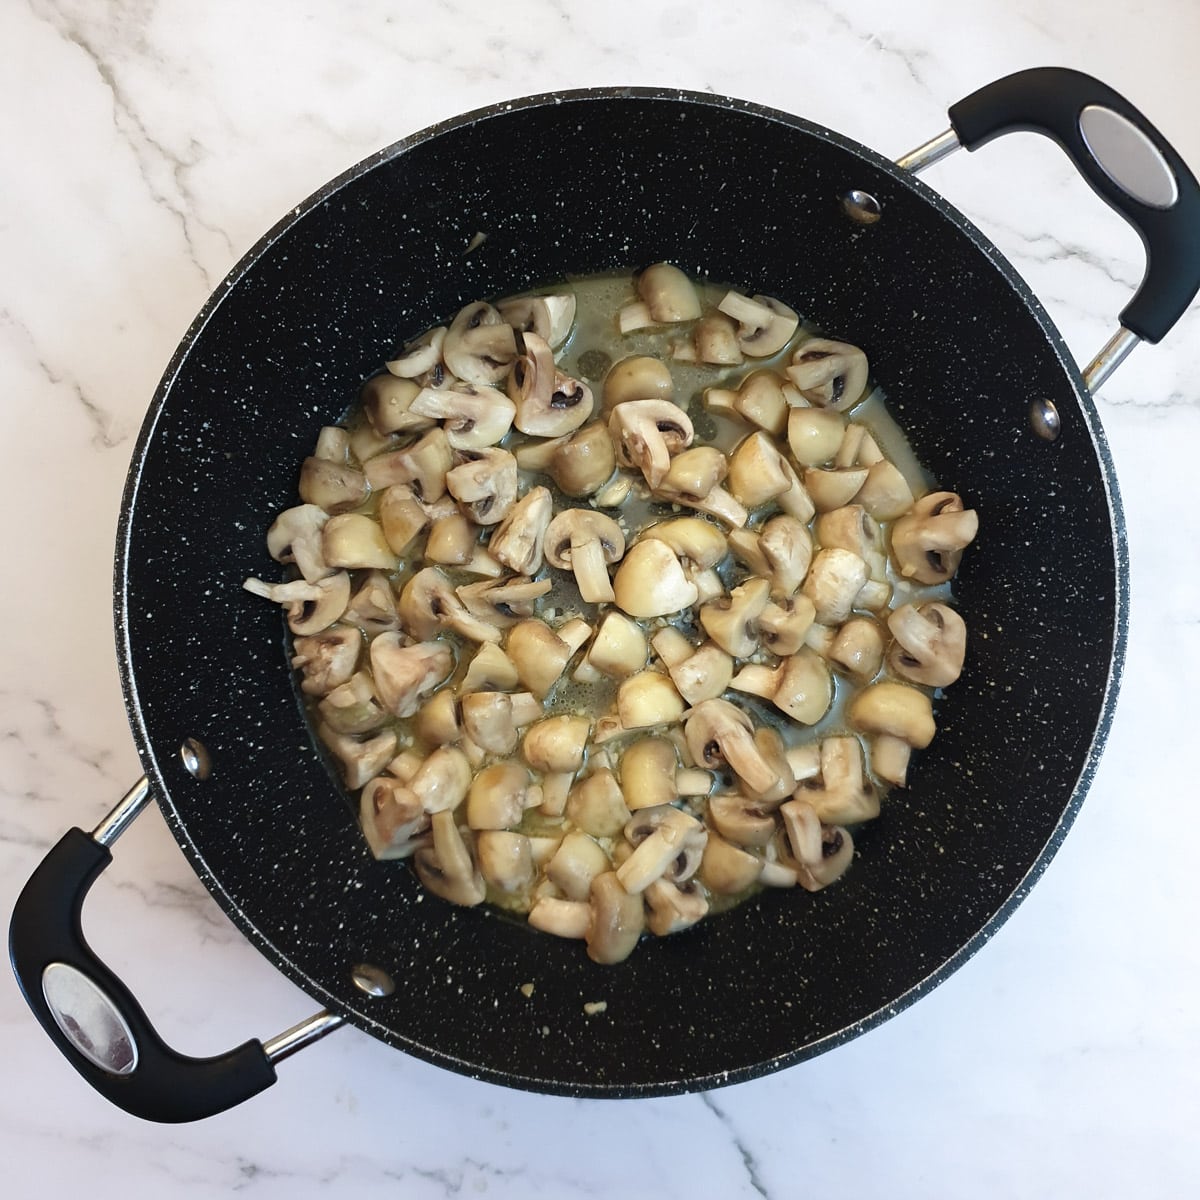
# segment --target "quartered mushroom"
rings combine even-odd
[[[695,603],[698,596],[697,586],[687,578],[678,557],[666,543],[660,540],[648,539],[637,542],[625,556],[612,581],[616,605],[626,613],[637,618],[651,618],[676,613]]]
[[[620,561],[625,551],[625,536],[614,520],[592,509],[566,509],[558,514],[550,523],[545,536],[545,558],[552,567],[572,570],[582,599],[588,603],[613,601],[615,596],[607,565]]]
[[[757,621],[759,643],[763,648],[780,657],[786,657],[796,654],[805,643],[805,639],[815,620],[815,607],[807,596],[798,594],[773,600],[764,607]]]
[[[620,833],[630,816],[622,791],[612,771],[607,768],[600,768],[592,771],[571,788],[566,805],[566,815],[574,826],[596,838],[611,838]]]
[[[519,575],[533,575],[541,567],[544,540],[553,515],[553,502],[550,492],[545,487],[538,486],[532,488],[512,506],[493,532],[488,543],[489,554]]]
[[[441,642],[419,642],[405,646],[398,632],[389,632],[378,635],[370,644],[369,658],[377,695],[385,708],[396,717],[412,716],[423,698],[448,678],[454,667],[454,656],[450,646]]]
[[[408,484],[414,496],[423,503],[432,503],[445,494],[445,475],[453,464],[452,450],[445,431],[439,426],[427,431],[411,444],[379,454],[365,461],[364,470],[372,489],[377,490],[399,484]]]
[[[789,471],[781,453],[767,433],[759,431],[744,439],[734,450],[728,460],[728,489],[739,503],[750,509],[763,505],[788,491],[793,485],[794,477]]]
[[[803,343],[794,353],[786,373],[808,403],[816,408],[832,408],[843,411],[855,405],[863,396],[868,380],[867,358],[861,349],[849,344],[821,338],[815,338]]]
[[[833,699],[833,679],[828,665],[820,655],[806,646],[774,667],[758,664],[745,665],[729,684],[732,689],[766,698],[795,721],[807,725],[815,725],[829,709]]]
[[[522,352],[516,359],[508,378],[507,391],[516,408],[513,424],[522,432],[541,437],[559,437],[577,429],[590,417],[594,404],[593,396],[587,385],[561,373],[556,366],[551,346],[542,338],[533,332],[523,335]]]
[[[419,766],[407,784],[419,799],[424,811],[429,814],[455,810],[467,796],[472,780],[472,769],[464,753],[454,746],[442,746],[434,750]]]
[[[486,885],[456,824],[454,814],[450,812],[439,812],[431,818],[431,843],[417,849],[413,857],[415,870],[423,885],[436,895],[452,903],[465,906],[473,906],[482,902],[486,895]]]
[[[888,627],[896,641],[888,651],[888,666],[894,673],[912,682],[932,687],[945,687],[956,681],[961,673],[966,651],[966,626],[961,616],[952,608],[940,602],[928,602],[919,606],[907,604],[895,609],[887,618]]]
[[[808,891],[820,890],[844,874],[852,859],[854,851],[853,841],[848,831],[840,826],[823,825],[812,807],[805,800],[793,800],[782,806],[780,811],[797,868],[798,881]]]
[[[359,568],[378,568],[394,571],[397,564],[396,555],[389,545],[379,524],[364,513],[343,513],[329,518],[322,531],[322,553],[325,560],[331,567],[352,569]]]
[[[845,622],[837,632],[825,656],[830,662],[859,683],[867,683],[876,676],[882,664],[884,651],[884,635],[877,620],[866,617],[856,617]]]
[[[382,860],[408,858],[417,847],[417,838],[429,829],[430,820],[414,793],[399,780],[385,775],[377,775],[366,783],[360,796],[360,823],[370,849],[375,858]]]
[[[447,333],[447,327],[438,326],[429,330],[413,341],[406,343],[401,353],[394,359],[387,361],[385,365],[390,375],[407,380],[413,379],[431,370],[441,361],[442,350]],[[391,432],[374,422],[379,432]],[[372,410],[368,407],[369,415]]]
[[[749,296],[730,290],[722,299],[718,306],[719,310],[738,322],[737,342],[743,353],[751,357],[768,357],[781,351],[798,329],[799,318],[797,313],[777,299],[760,295]]]
[[[743,361],[743,355],[740,347],[736,322],[721,312],[710,312],[701,317],[693,327],[690,339],[677,341],[672,344],[671,357],[677,361],[696,362],[713,365],[740,365]]]
[[[777,781],[777,773],[766,760],[753,738],[753,725],[749,716],[729,702],[721,699],[710,699],[702,702],[691,709],[683,722],[688,749],[697,764],[712,769],[718,769],[726,764],[755,792],[765,792]]]
[[[454,590],[470,614],[498,628],[507,628],[535,614],[537,600],[549,593],[553,585],[549,579],[535,581],[525,576],[506,576],[497,578],[485,578],[476,583],[461,585]]]
[[[549,344],[550,348],[557,348],[566,340],[574,323],[577,309],[576,297],[571,293],[556,293],[547,295],[513,297],[498,301],[495,307],[503,319],[517,332],[528,335],[532,333]]]
[[[442,357],[447,368],[458,379],[475,385],[492,385],[504,379],[518,354],[514,331],[497,310],[485,302],[475,302],[460,310],[449,327],[442,345]]]
[[[411,378],[397,378],[390,374],[381,374],[369,379],[362,388],[360,399],[371,430],[385,438],[390,434],[422,432],[434,424],[433,418],[412,412],[410,405],[422,388]]]
[[[587,951],[590,958],[601,964],[613,964],[624,960],[634,949],[645,927],[644,905],[641,895],[629,895],[622,886],[615,872],[610,871],[597,876],[592,882],[589,903],[591,918],[586,935]]]
[[[588,650],[585,660],[590,668],[612,678],[623,679],[645,668],[648,650],[645,634],[637,623],[617,611],[611,610],[603,616]]]
[[[333,462],[326,458],[311,456],[302,463],[298,488],[299,497],[307,504],[315,505],[331,515],[347,512],[361,505],[367,496],[368,486],[365,474],[359,469],[346,463]]]
[[[336,624],[315,634],[297,637],[294,642],[291,665],[302,672],[301,690],[308,695],[323,696],[349,681],[356,669],[362,646],[362,634],[356,629]]]
[[[699,870],[699,879],[708,891],[720,895],[737,895],[744,892],[758,881],[764,870],[764,860],[727,840],[715,832],[710,831]]]
[[[699,821],[680,809],[668,805],[638,811],[625,826],[625,836],[634,847],[633,853],[617,867],[616,874],[623,888],[631,894],[641,893],[659,879],[682,883],[690,879],[699,866],[707,839],[707,832]]]
[[[667,366],[659,359],[651,356],[638,355],[621,359],[614,363],[605,376],[602,392],[604,414],[609,414],[616,405],[629,401],[642,400],[657,400],[672,402],[674,395],[674,381]]]
[[[437,564],[463,566],[469,563],[478,549],[477,530],[473,523],[458,510],[452,513],[436,518],[430,525],[424,553],[426,560]]]
[[[471,782],[467,793],[466,818],[468,826],[474,830],[504,830],[513,828],[520,822],[526,809],[531,780],[528,770],[518,763],[507,761],[492,764],[480,771]]]
[[[692,444],[694,433],[692,422],[685,412],[670,401],[654,399],[640,399],[621,402],[613,408],[609,417],[609,429],[618,465],[639,468],[651,487],[658,487],[670,468],[672,456],[679,453]]]
[[[513,401],[497,389],[484,384],[459,381],[447,388],[423,388],[411,402],[410,411],[440,421],[450,446],[456,449],[477,449],[497,445],[512,427],[516,411]]]
[[[475,852],[480,873],[488,884],[504,893],[515,894],[529,887],[535,879],[535,865],[533,861],[531,841],[528,836],[516,832],[497,830],[482,830],[475,835]]]
[[[804,801],[814,809],[822,822],[835,825],[851,824],[873,819],[880,813],[880,801],[877,789],[865,773],[862,748],[857,738],[852,736],[835,736],[822,739],[819,749],[818,771],[799,779],[793,794],[795,799]]]
[[[442,630],[451,629],[468,639],[478,642],[498,642],[502,636],[498,626],[471,613],[447,578],[436,567],[425,567],[411,577],[402,589],[398,605],[398,612],[404,628],[413,638],[424,641],[432,638]]]
[[[802,467],[817,467],[832,462],[842,443],[846,426],[846,418],[836,410],[808,407],[791,407],[787,419],[787,439],[794,458]]]
[[[978,529],[978,515],[972,510],[965,510],[960,496],[951,492],[933,492],[916,501],[909,513],[895,521],[892,530],[892,555],[901,574],[906,578],[930,585],[943,583],[955,573],[961,560],[963,549],[973,541]]]
[[[847,620],[858,596],[869,576],[866,561],[853,552],[834,547],[820,550],[815,557],[803,586],[803,592],[813,602],[816,622],[825,625],[838,625]]]
[[[906,684],[885,680],[869,686],[853,698],[847,709],[847,717],[853,728],[871,736],[871,766],[876,775],[900,786],[905,786],[908,763],[912,748],[922,749],[929,745],[936,731],[930,698],[922,691]]]
[[[546,877],[570,900],[586,902],[590,895],[591,885],[595,878],[612,869],[608,854],[594,838],[580,830],[572,830],[565,835],[545,867]]]
[[[701,885],[694,879],[678,885],[665,879],[660,879],[649,885],[644,894],[646,927],[657,936],[664,936],[690,928],[705,917],[709,910],[708,900]]]
[[[338,733],[349,734],[364,734],[380,727],[387,719],[388,715],[377,702],[370,677],[365,671],[359,671],[344,683],[330,691],[318,704],[317,710],[325,724]]]
[[[462,693],[481,691],[514,691],[520,682],[515,664],[497,644],[483,641],[476,649],[465,674],[458,686]]]
[[[735,527],[744,526],[749,516],[746,508],[720,485],[728,474],[729,462],[719,450],[709,445],[685,450],[672,459],[667,471],[658,484],[653,486],[655,495],[661,499],[686,506],[717,517]]]
[[[350,734],[340,733],[324,723],[320,723],[317,730],[319,738],[339,761],[346,787],[357,790],[382,771],[395,753],[397,735],[391,730],[384,730],[365,738]]]
[[[329,518],[325,510],[313,504],[303,504],[281,512],[267,531],[267,549],[273,559],[282,563],[294,563],[306,581],[313,583],[333,573],[334,569],[325,562],[322,550],[322,531]]]
[[[623,307],[618,313],[618,328],[623,334],[649,326],[691,321],[701,317],[701,304],[693,283],[680,269],[665,261],[647,267],[636,275],[635,282],[639,300]]]
[[[780,514],[765,522],[760,531],[758,545],[766,561],[771,578],[771,596],[777,600],[793,596],[806,578],[813,558],[813,542],[806,523],[788,514]]]
[[[615,465],[615,455],[611,436],[603,423],[596,421],[584,426],[565,438],[558,440],[545,465],[546,472],[568,497],[581,498],[595,494],[612,476]]]
[[[758,647],[757,621],[770,599],[770,580],[753,577],[732,590],[728,596],[701,606],[698,616],[700,623],[709,637],[733,658],[748,658]]]
[[[342,619],[347,623],[358,626],[368,638],[382,632],[398,628],[399,622],[395,596],[386,573],[377,569],[366,573],[351,597]]]
[[[484,449],[458,452],[458,464],[445,473],[445,486],[458,503],[464,515],[477,524],[488,526],[498,524],[508,513],[517,500],[517,463],[513,455],[506,450],[494,447]]]

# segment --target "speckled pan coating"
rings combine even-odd
[[[1112,712],[1125,641],[1127,568],[1119,498],[1096,413],[1050,319],[992,245],[944,200],[873,152],[792,116],[703,94],[624,89],[549,95],[477,112],[396,144],[327,186],[273,229],[230,274],[188,332],[150,407],[128,481],[116,566],[118,636],[128,707],[141,755],[174,834],[218,901],[265,955],[321,1002],[387,1042],[445,1067],[505,1084],[573,1095],[632,1096],[695,1090],[752,1077],[818,1053],[876,1024],[931,988],[980,946],[1025,894],[1064,836],[1087,788]],[[591,965],[578,944],[557,942],[483,909],[457,910],[424,893],[404,866],[374,863],[299,711],[279,611],[241,591],[245,575],[278,576],[263,547],[266,524],[293,500],[298,462],[397,343],[475,298],[666,257],[690,271],[777,295],[834,334],[861,345],[931,473],[982,513],[982,531],[956,587],[972,636],[965,675],[938,705],[941,730],[900,793],[859,839],[860,855],[845,880],[819,895],[773,893],[682,936],[650,942],[618,968]],[[1053,447],[1033,436],[1026,415],[1034,396],[1054,399],[1065,431]],[[351,985],[350,968],[362,960],[386,968],[398,982],[394,996],[370,999]],[[883,202],[883,220],[864,230],[843,217],[838,198],[855,186]],[[186,775],[176,750],[186,736],[206,743],[215,768],[207,782]],[[584,1003],[604,1000],[608,1011],[586,1017]],[[488,239],[466,255],[476,231]]]

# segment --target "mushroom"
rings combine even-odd
[[[799,777],[794,794],[795,799],[805,801],[814,808],[821,821],[830,824],[852,824],[874,819],[880,813],[880,799],[877,789],[864,773],[862,747],[855,736],[835,736],[821,739],[818,756],[819,771]]]
[[[438,326],[429,330],[414,341],[406,343],[400,355],[384,364],[391,375],[406,380],[410,380],[431,370],[441,361],[442,350],[447,333],[446,326]],[[381,432],[389,432],[377,423],[376,427]]]
[[[657,671],[648,669],[637,673],[622,681],[617,693],[617,712],[623,729],[631,730],[675,723],[682,717],[684,708],[682,699],[668,676]]]
[[[364,469],[369,484],[376,490],[400,483],[409,484],[414,495],[423,502],[430,503],[437,501],[445,492],[445,476],[453,462],[451,447],[444,430],[440,426],[429,430],[411,445],[374,456],[365,462]]]
[[[730,684],[733,674],[733,658],[714,641],[707,641],[680,661],[668,665],[668,672],[679,693],[689,705],[696,705],[702,701],[719,697]]]
[[[855,729],[871,735],[871,766],[876,775],[900,786],[905,786],[907,770],[911,749],[927,747],[936,731],[930,699],[925,693],[912,686],[885,680],[871,685],[855,696],[847,708],[847,719]]]
[[[485,884],[458,829],[452,812],[439,812],[431,818],[432,844],[419,848],[413,856],[414,866],[422,884],[436,895],[452,903],[465,906],[473,906],[482,902],[487,894]]]
[[[575,319],[577,305],[575,295],[567,292],[537,296],[525,296],[508,298],[497,302],[496,308],[502,318],[518,333],[526,334],[533,333],[553,347],[558,347],[568,336]]]
[[[352,596],[342,618],[348,624],[358,625],[368,638],[382,632],[398,628],[399,622],[395,597],[386,574],[378,569],[368,572]]]
[[[460,585],[455,591],[470,614],[499,628],[508,628],[524,618],[533,616],[537,599],[551,591],[552,583],[549,579],[535,581],[523,576],[508,576],[501,578],[486,578],[474,584]]]
[[[670,401],[653,399],[623,401],[612,409],[609,419],[609,430],[614,446],[617,463],[622,466],[639,468],[652,488],[659,486],[670,468],[671,457],[691,445],[694,435],[692,423],[685,412]]]
[[[381,436],[397,433],[407,433],[423,431],[433,425],[433,418],[411,412],[411,403],[422,388],[410,378],[397,378],[392,374],[385,373],[373,377],[365,383],[360,394],[360,398],[371,429]]]
[[[501,891],[510,894],[518,893],[529,887],[533,882],[535,873],[530,838],[524,834],[495,830],[486,830],[478,833],[475,839],[475,850],[480,872],[486,882]]]
[[[496,692],[480,692],[462,695],[459,704],[464,732],[466,736],[486,753],[502,756],[507,756],[513,753],[517,745],[518,735],[513,709],[513,697],[506,693]]]
[[[807,596],[799,594],[768,602],[757,620],[759,644],[775,655],[786,657],[796,654],[805,643],[805,638],[815,619],[815,607]]]
[[[339,761],[346,787],[352,790],[360,788],[372,778],[380,773],[395,753],[396,735],[392,730],[385,730],[364,741],[354,735],[340,733],[323,722],[318,724],[317,735]]]
[[[803,587],[803,592],[812,600],[815,610],[815,621],[825,625],[839,625],[848,618],[854,606],[855,600],[868,578],[867,563],[854,552],[835,547],[823,549],[816,554]]]
[[[449,646],[441,642],[421,642],[406,646],[402,644],[400,633],[386,632],[375,637],[370,643],[369,658],[376,691],[383,706],[396,717],[410,717],[416,712],[422,697],[448,678],[454,667],[454,656]]]
[[[531,768],[544,773],[574,772],[580,769],[583,763],[586,744],[591,725],[587,717],[568,714],[560,714],[539,721],[529,727],[525,734],[522,745],[522,754]]]
[[[516,408],[512,401],[497,389],[481,384],[458,382],[448,388],[423,388],[413,400],[410,407],[412,412],[440,420],[448,442],[454,449],[479,449],[496,445],[507,434],[513,423]]]
[[[686,570],[690,567],[706,570],[715,567],[724,557],[728,549],[728,542],[725,534],[713,523],[694,517],[681,517],[655,523],[641,533],[641,538],[658,540],[666,543],[674,552]]]
[[[377,517],[384,540],[394,556],[398,557],[406,554],[412,543],[428,524],[429,518],[423,506],[418,502],[410,484],[398,483],[387,488],[380,497],[377,507]]]
[[[583,939],[588,936],[592,920],[592,910],[589,903],[540,895],[531,907],[527,919],[530,926],[540,931],[564,938]]]
[[[362,637],[359,631],[343,625],[335,625],[313,635],[298,637],[294,640],[291,666],[302,671],[301,690],[308,695],[322,696],[347,682],[352,676],[357,664],[362,644]]]
[[[759,431],[744,439],[735,449],[728,460],[728,485],[733,496],[747,508],[757,508],[792,488],[792,480],[786,472],[783,457],[766,432]]]
[[[677,767],[676,751],[672,742],[663,737],[643,737],[629,744],[622,753],[620,764],[620,779],[627,806],[631,811],[671,804],[679,798],[675,783]]]
[[[398,612],[404,628],[414,638],[426,641],[442,630],[451,629],[464,637],[477,642],[500,642],[501,634],[497,625],[471,614],[446,577],[436,567],[426,567],[419,571],[406,582],[400,594]]]
[[[710,831],[699,871],[700,882],[711,892],[721,895],[736,895],[745,891],[757,881],[762,873],[764,865],[763,860],[734,845],[719,835]]]
[[[714,365],[740,365],[743,361],[735,322],[724,314],[716,312],[703,315],[693,327],[690,340],[681,340],[672,344],[671,357],[678,361],[697,362]]]
[[[494,643],[485,642],[478,647],[459,686],[461,693],[484,691],[511,691],[518,686],[519,678],[515,665],[506,653]]]
[[[398,780],[384,775],[377,775],[366,783],[360,797],[360,824],[370,849],[376,860],[390,860],[408,857],[416,848],[415,839],[429,828],[429,819],[416,796]]]
[[[640,301],[625,306],[618,311],[618,326],[621,333],[626,333],[655,324],[667,324],[695,320],[701,316],[700,300],[690,279],[678,268],[666,262],[659,262],[644,269],[634,277]]]
[[[621,789],[610,769],[600,768],[590,773],[571,788],[566,807],[567,818],[576,827],[596,838],[616,837],[630,817]]]
[[[863,396],[868,381],[868,366],[865,354],[855,346],[823,338],[814,338],[802,344],[793,354],[787,374],[807,402],[816,408],[832,408],[843,411],[855,405]]]
[[[445,474],[445,485],[466,516],[477,524],[486,526],[498,524],[508,513],[517,500],[517,463],[512,454],[502,449],[491,447],[485,449],[461,452],[459,463]]]
[[[523,352],[514,362],[507,384],[508,395],[515,405],[514,423],[517,429],[528,434],[545,437],[558,437],[578,429],[590,416],[593,406],[592,392],[583,383],[569,378],[557,370],[550,344],[535,333],[523,334]]]
[[[866,562],[871,580],[886,580],[886,556],[883,549],[882,532],[878,523],[862,505],[854,503],[823,512],[816,519],[814,530],[818,542],[825,548],[840,548],[856,554]]]
[[[726,763],[755,793],[764,793],[777,782],[778,774],[764,758],[752,735],[753,724],[749,716],[727,701],[719,699],[704,700],[691,709],[683,723],[688,748],[695,763],[711,769],[717,769]]]
[[[826,656],[834,664],[859,683],[867,683],[877,674],[883,661],[884,643],[883,635],[879,625],[875,620],[865,617],[857,617],[849,620],[838,631]]]
[[[728,597],[712,601],[700,607],[698,616],[700,624],[717,645],[735,658],[748,658],[758,647],[757,620],[770,599],[770,580],[752,577],[732,590]]]
[[[617,523],[609,517],[590,509],[565,509],[551,521],[545,536],[545,558],[552,567],[572,570],[582,599],[588,603],[610,602],[616,599],[606,565],[619,561],[625,552],[625,537]]]
[[[359,671],[344,683],[330,691],[317,706],[321,719],[332,729],[341,734],[363,734],[378,728],[387,719],[387,715],[376,701],[369,674]]]
[[[505,377],[517,355],[514,331],[497,310],[485,302],[475,302],[464,307],[451,322],[442,345],[442,357],[447,368],[459,379],[471,384],[486,385],[495,384]]]
[[[892,528],[892,554],[902,576],[929,585],[943,583],[954,574],[960,563],[963,549],[974,539],[978,528],[977,514],[972,510],[964,510],[961,498],[953,492],[933,492],[917,500],[909,513],[896,520]]]
[[[849,505],[867,478],[868,468],[860,467],[843,469],[814,467],[807,467],[804,472],[803,482],[816,510],[822,513]]]
[[[569,900],[586,901],[589,897],[592,881],[601,874],[611,870],[611,864],[607,853],[592,837],[580,830],[571,830],[563,837],[555,852],[545,866],[545,875]]]
[[[674,383],[668,367],[659,359],[651,356],[632,356],[620,360],[612,366],[605,377],[603,388],[603,412],[608,415],[617,404],[638,400],[651,400],[672,401],[674,394]]]
[[[476,528],[461,512],[457,511],[434,520],[430,528],[424,551],[426,561],[446,565],[465,566],[471,559],[478,547],[476,540]]]
[[[682,504],[716,516],[734,526],[744,526],[748,517],[746,510],[730,493],[719,485],[730,469],[728,461],[720,451],[710,446],[701,446],[684,451],[672,460],[667,472],[654,490],[659,498]]]
[[[910,510],[914,501],[913,493],[905,477],[895,465],[882,459],[870,466],[865,480],[855,497],[856,503],[864,507],[877,521],[890,521],[902,516]]]
[[[634,949],[645,927],[644,905],[641,895],[630,896],[621,885],[614,871],[609,871],[596,877],[591,884],[590,902],[591,918],[586,935],[587,953],[592,960],[600,964],[608,965],[623,961]]]
[[[817,467],[829,462],[833,459],[842,443],[846,426],[846,419],[836,410],[807,407],[792,407],[787,416],[787,433],[788,443],[796,462],[805,467]]]
[[[539,486],[531,489],[513,505],[495,529],[488,543],[489,554],[518,574],[532,575],[542,566],[543,542],[553,514],[553,500],[547,488]]]
[[[597,421],[584,426],[568,437],[558,442],[545,469],[561,491],[573,498],[581,498],[596,493],[612,476],[615,464],[615,455],[611,436],[603,423]]]
[[[685,882],[699,866],[707,837],[704,827],[693,816],[668,805],[655,810],[643,809],[626,825],[626,835],[635,847],[632,854],[617,867],[616,874],[623,888],[630,894],[640,894],[655,881],[663,877]]]
[[[761,527],[758,545],[770,569],[772,598],[781,599],[793,596],[802,584],[809,570],[813,555],[812,540],[805,522],[787,514],[781,514],[772,518]]]
[[[468,826],[473,830],[503,830],[517,826],[523,817],[531,781],[528,771],[521,765],[511,762],[500,762],[487,767],[478,773],[470,784],[467,799],[466,817]]]
[[[319,633],[340,619],[349,603],[350,583],[348,572],[342,571],[312,583],[300,580],[274,584],[268,584],[253,577],[247,579],[242,583],[245,590],[285,606],[288,614],[288,626],[294,634],[304,636]]]
[[[774,815],[779,803],[745,796],[739,793],[724,793],[709,798],[707,809],[708,819],[720,835],[739,846],[748,847],[766,847],[776,834],[778,826]]]
[[[456,809],[467,796],[472,780],[471,766],[462,751],[452,746],[443,746],[434,750],[422,763],[409,782],[409,787],[419,799],[425,812],[431,814]]]
[[[676,613],[696,603],[698,593],[696,585],[688,580],[678,558],[665,542],[650,538],[635,544],[624,558],[613,579],[614,601],[625,613],[637,618],[650,618]]]
[[[702,888],[696,880],[690,880],[680,885],[660,878],[650,885],[644,893],[646,913],[646,927],[657,936],[665,936],[691,927],[706,916],[709,910],[709,904]]]
[[[323,457],[311,456],[304,460],[301,469],[298,490],[301,499],[306,503],[315,505],[332,515],[346,512],[359,506],[366,498],[368,486],[365,474],[357,468],[344,463],[333,462]]]
[[[966,627],[961,615],[944,603],[930,602],[918,606],[907,604],[896,609],[888,616],[887,623],[895,641],[888,653],[888,666],[894,673],[912,682],[932,687],[945,687],[956,681],[961,673],[966,650]]]
[[[737,342],[743,353],[750,357],[768,357],[781,351],[794,334],[799,324],[798,314],[778,300],[760,295],[749,297],[735,291],[728,291],[718,305],[718,309],[739,323]]]
[[[515,624],[508,632],[506,646],[517,676],[525,687],[540,699],[544,699],[559,679],[574,651],[554,630],[538,619],[526,619]]]
[[[426,744],[436,746],[458,742],[462,735],[457,700],[452,689],[447,688],[437,692],[422,705],[416,716],[415,726],[418,737]]]
[[[642,629],[633,621],[619,612],[609,610],[601,621],[586,657],[587,663],[602,674],[621,680],[645,667],[647,653],[647,642]]]
[[[786,754],[786,748],[780,735],[777,730],[764,726],[754,730],[754,741],[764,759],[776,775],[776,782],[764,790],[755,789],[745,785],[745,789],[753,799],[769,803],[780,803],[791,794],[797,782]]]
[[[274,560],[283,563],[294,563],[306,581],[313,583],[332,573],[333,569],[324,560],[322,549],[322,531],[329,515],[321,508],[312,504],[305,504],[282,511],[267,531],[267,550]]]
[[[747,374],[729,400],[732,414],[755,425],[777,438],[784,432],[790,410],[789,397],[798,397],[793,386],[773,370],[760,370]]]
[[[774,668],[756,664],[747,665],[731,680],[730,687],[771,700],[774,705],[794,720],[807,725],[816,724],[827,712],[833,700],[833,680],[828,666],[822,657],[810,648],[804,646],[795,654],[783,660]]]
[[[841,876],[849,865],[854,853],[853,841],[848,831],[838,826],[824,826],[811,806],[802,800],[793,800],[782,806],[780,811],[796,863],[798,880],[805,889],[812,892],[818,891]]]

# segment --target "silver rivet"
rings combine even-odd
[[[205,746],[194,738],[187,738],[180,747],[180,756],[186,770],[194,777],[201,780],[207,779],[211,772],[211,759]]]
[[[1061,419],[1054,403],[1047,399],[1037,399],[1032,402],[1030,409],[1030,420],[1031,426],[1036,435],[1049,442],[1055,442],[1061,434]]]
[[[368,995],[379,997],[390,995],[394,992],[395,986],[391,976],[381,968],[368,963],[359,963],[352,968],[351,975],[352,980],[357,987]]]
[[[868,193],[854,188],[842,197],[842,207],[851,220],[859,224],[868,225],[873,224],[879,220],[882,214],[882,208],[878,200]]]

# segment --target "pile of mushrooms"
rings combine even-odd
[[[976,515],[952,492],[917,494],[865,425],[847,415],[868,394],[868,360],[859,348],[802,331],[797,314],[776,299],[730,291],[712,306],[678,268],[659,262],[633,277],[634,298],[616,314],[616,338],[637,336],[658,351],[623,356],[592,386],[560,365],[586,348],[572,344],[577,297],[564,293],[474,303],[409,344],[369,382],[345,427],[325,427],[299,473],[299,504],[280,514],[266,535],[271,558],[292,568],[287,582],[246,581],[245,588],[285,606],[301,685],[322,740],[358,797],[364,838],[378,859],[409,859],[426,888],[456,905],[494,902],[523,913],[537,930],[584,941],[593,960],[612,964],[626,958],[644,932],[669,935],[763,886],[820,890],[844,873],[855,851],[851,828],[876,816],[888,787],[906,785],[911,755],[935,736],[931,695],[959,678],[966,631],[946,588],[977,528]],[[718,444],[700,444],[670,363],[721,373],[701,397]]]

